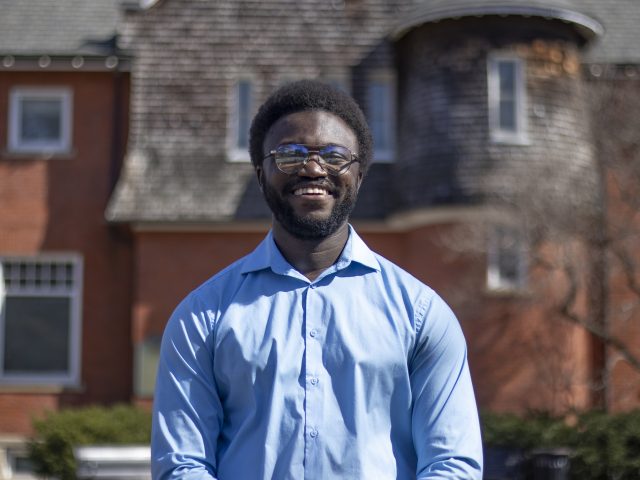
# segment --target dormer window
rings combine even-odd
[[[231,100],[229,123],[228,129],[229,133],[228,143],[229,157],[231,161],[249,161],[248,145],[249,141],[249,130],[253,113],[253,82],[248,79],[240,79],[235,83]]]
[[[367,118],[373,138],[374,144],[373,160],[376,162],[393,162],[395,154],[395,111],[396,107],[395,88],[395,79],[393,74],[389,71],[375,73],[369,77],[367,88],[367,109],[366,107]]]
[[[526,110],[526,95],[524,65],[522,60],[512,55],[496,55],[489,56],[488,65],[488,100],[489,128],[492,141],[499,143],[524,144],[528,142],[527,133]]]

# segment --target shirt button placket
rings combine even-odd
[[[305,469],[317,475],[321,470],[321,456],[318,451],[320,447],[319,440],[323,414],[322,409],[323,403],[323,390],[319,380],[319,376],[322,370],[323,325],[320,316],[321,308],[319,291],[315,284],[311,284],[307,290],[306,301],[306,374],[307,378],[306,385],[306,434],[307,438],[305,452]]]

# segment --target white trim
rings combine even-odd
[[[523,60],[512,53],[493,53],[488,56],[487,63],[488,95],[488,117],[491,142],[521,145],[529,144],[528,132],[527,109],[525,64]],[[498,64],[507,62],[513,64],[515,75],[514,82],[515,130],[508,130],[500,127],[500,103],[501,97],[499,71]]]
[[[32,256],[12,256],[6,255],[0,256],[0,386],[11,385],[53,385],[78,386],[80,381],[81,345],[81,335],[82,325],[81,318],[83,267],[83,260],[81,255],[73,253],[46,253]],[[69,298],[70,302],[69,335],[69,348],[68,355],[69,369],[65,372],[37,373],[27,372],[6,374],[4,370],[5,320],[4,300],[6,296],[17,297],[26,297],[31,296],[57,298]],[[55,263],[63,264],[68,263],[72,264],[72,277],[70,286],[66,285],[57,286],[49,285],[5,285],[3,266],[10,262],[23,262],[34,267],[38,264]]]
[[[239,130],[240,116],[240,85],[244,84],[249,86],[249,103],[248,110],[243,114],[248,116],[247,131],[252,119],[255,106],[255,82],[252,77],[244,76],[236,79],[233,84],[231,93],[229,96],[229,112],[227,130],[228,130],[227,141],[227,150],[229,162],[250,162],[250,157],[248,147],[248,130],[247,133],[247,146],[239,146],[239,142],[240,134]]]
[[[15,87],[10,90],[8,132],[8,148],[10,152],[29,153],[69,153],[71,149],[72,127],[72,106],[73,100],[72,89],[65,87]],[[60,126],[61,130],[59,139],[52,141],[30,141],[22,138],[22,127],[21,123],[22,113],[22,100],[32,98],[59,100],[61,104],[60,117]]]
[[[384,109],[387,112],[384,119],[385,122],[383,126],[390,143],[386,149],[380,149],[375,147],[376,137],[374,132],[374,141],[373,162],[378,163],[391,163],[395,160],[396,140],[396,110],[397,106],[396,99],[396,78],[394,72],[388,69],[371,72],[368,77],[366,91],[367,118],[371,127],[371,117],[372,103],[377,99],[373,99],[371,90],[374,85],[380,85],[387,88],[387,98],[384,99],[387,103]]]

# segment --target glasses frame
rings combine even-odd
[[[326,174],[337,176],[341,175],[348,171],[352,164],[360,161],[358,154],[354,153],[348,148],[342,145],[334,144],[329,144],[322,146],[311,148],[309,145],[297,143],[288,143],[279,145],[262,158],[265,159],[272,157],[277,168],[283,173],[293,175],[299,173],[307,164],[312,159],[312,155],[316,154],[313,159],[323,170]],[[287,171],[283,170],[277,160],[276,155],[279,147],[293,145],[304,147],[307,151],[306,157],[300,166],[294,171]],[[328,164],[320,154],[321,151],[332,146],[339,147],[345,149],[350,155],[350,160],[337,171],[333,171],[327,167]]]

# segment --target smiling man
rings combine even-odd
[[[300,81],[282,87],[265,102],[253,121],[250,134],[250,151],[260,187],[273,214],[272,229],[255,251],[226,268],[191,293],[175,310],[164,333],[155,395],[152,446],[152,467],[154,479],[477,479],[482,477],[482,454],[477,412],[467,363],[465,342],[456,318],[440,297],[424,284],[369,249],[347,222],[371,158],[371,137],[364,116],[353,99],[341,91],[315,81]]]

